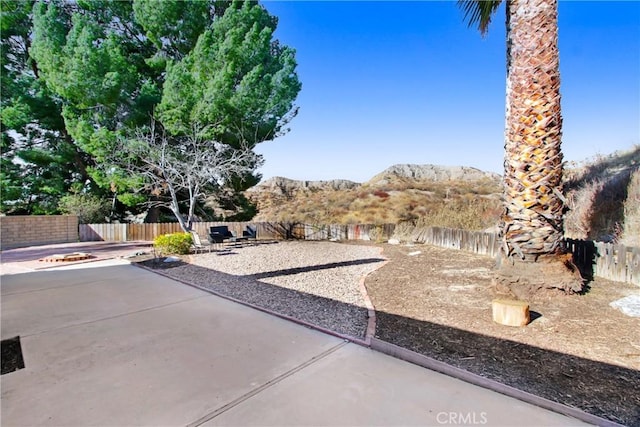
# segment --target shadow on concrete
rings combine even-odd
[[[640,427],[640,371],[578,357],[528,345],[376,310],[377,323],[376,338],[492,380],[500,380],[510,386],[624,425]],[[217,294],[271,311],[286,317],[291,317],[343,335],[363,339],[367,329],[368,313],[366,308],[316,295],[280,287],[258,280],[256,276],[232,275],[197,266],[181,264],[181,267],[193,269],[194,277],[208,277],[208,281],[193,284]],[[354,265],[380,261],[377,259],[365,259],[344,263],[331,263],[306,269],[335,268],[344,265]],[[90,274],[108,276],[110,269],[122,267],[99,267]],[[265,274],[259,277],[273,277],[279,274],[294,274],[290,268]],[[34,278],[63,273],[54,270],[43,272],[31,272]],[[174,268],[158,271],[171,277]],[[78,274],[89,275],[89,270],[81,269]],[[177,270],[176,278],[183,276]]]
[[[376,310],[377,325],[376,338],[467,371],[558,403],[577,408],[587,413],[629,426],[640,426],[640,395],[632,390],[640,390],[640,371],[635,370],[459,329]],[[360,339],[364,338],[368,316],[366,309],[339,301],[275,286],[257,279],[347,265],[354,265],[380,261],[376,259],[364,259],[345,263],[333,263],[305,268],[283,270],[250,276],[235,276],[196,266],[189,265],[199,273],[211,275],[210,283],[197,284],[219,294],[324,328]],[[354,327],[344,327],[350,323],[354,323]]]

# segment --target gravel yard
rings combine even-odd
[[[163,272],[172,277],[210,289],[215,292],[322,327],[341,334],[363,339],[366,333],[368,314],[360,284],[365,276],[384,264],[380,247],[371,246],[347,245],[329,242],[309,242],[285,241],[274,243],[243,244],[237,247],[230,246],[220,251],[192,255],[189,263],[176,262],[163,264]]]
[[[640,427],[640,394],[629,392],[640,388],[639,318],[626,316],[609,305],[613,301],[639,292],[634,285],[595,279],[586,295],[568,296],[546,291],[529,299],[534,317],[528,326],[521,328],[505,327],[492,322],[491,301],[495,296],[491,283],[491,273],[495,261],[487,257],[426,245],[375,245],[371,243],[343,243],[298,241],[282,241],[277,243],[261,242],[221,251],[190,256],[189,262],[157,263],[147,258],[145,264],[175,278],[210,289],[217,293],[345,335],[362,339],[366,336],[368,312],[361,286],[362,281],[375,308],[376,338],[416,352],[447,364],[554,401],[568,405],[621,424]]]

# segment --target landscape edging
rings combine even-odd
[[[296,318],[273,311],[217,292],[202,286],[168,275],[161,271],[133,262],[131,264],[137,267],[165,277],[206,292],[229,301],[234,302],[317,331],[336,337],[387,355],[446,375],[460,380],[519,400],[581,421],[602,427],[625,427],[625,426],[583,411],[524,391],[453,366],[382,340],[375,338],[375,309],[371,303],[374,314],[373,333],[370,337],[371,317],[370,315],[365,340],[342,334]],[[369,303],[371,302],[366,291],[363,278],[361,283]]]
[[[153,269],[138,263],[130,263],[137,267],[154,273],[186,285],[193,287],[223,299],[249,307],[262,312],[300,325],[350,342],[366,347],[370,347],[365,340],[355,337],[339,333],[287,315],[250,303],[241,300],[215,291],[206,287],[195,284],[172,276],[155,269]]]
[[[366,330],[364,343],[367,347],[371,347],[371,340],[375,337],[376,327],[376,313],[375,308],[368,294],[366,286],[366,279],[369,275],[387,265],[391,261],[383,255],[384,247],[380,247],[380,256],[384,258],[384,262],[373,270],[360,278],[359,288],[363,298],[368,312],[368,319],[367,330]]]
[[[577,408],[568,406],[524,391],[456,367],[388,342],[373,337],[371,341],[371,349],[434,371],[438,372],[471,384],[479,386],[539,407],[592,424],[602,427],[625,427],[622,425],[583,411]]]

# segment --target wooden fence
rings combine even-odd
[[[129,224],[122,223],[117,223],[113,224],[79,224],[79,241],[107,241],[114,242],[137,241],[151,241],[157,236],[181,231],[178,223]]]
[[[580,269],[584,278],[588,280],[598,277],[640,285],[640,248],[630,248],[623,245],[591,241],[566,239],[567,250],[573,255],[573,261]],[[429,244],[441,247],[456,249],[495,257],[499,255],[501,242],[497,234],[436,227],[422,227],[398,226],[394,235],[398,239],[408,241]]]
[[[500,244],[497,234],[437,227],[405,227],[399,226],[394,236],[401,240],[434,245],[436,246],[461,250],[494,257],[499,254]]]
[[[258,223],[250,222],[199,222],[193,224],[193,229],[203,237],[208,235],[210,226],[226,225],[236,236],[242,236],[242,232],[250,225],[257,229],[257,239],[264,239],[343,240],[362,240],[385,241],[389,239],[393,233],[395,225],[391,224],[380,225],[366,224],[338,225],[318,225],[299,223],[290,223],[282,222],[276,223],[262,222]],[[182,231],[178,223],[151,223],[147,224],[79,224],[79,241],[151,241],[159,235],[178,232]]]
[[[317,225],[300,223],[236,222],[199,222],[194,224],[194,230],[203,237],[208,235],[209,227],[221,225],[225,225],[239,237],[248,225],[256,227],[258,239],[351,240],[386,241],[393,236],[400,240],[451,248],[494,257],[498,256],[500,251],[500,240],[497,234],[436,227],[417,227],[397,226],[393,224],[378,225],[366,224],[338,225]],[[567,246],[584,277],[590,280],[595,276],[611,280],[628,282],[640,285],[640,248],[628,248],[624,246],[601,242],[574,240],[567,240]],[[178,223],[156,223],[152,224],[79,224],[79,241],[135,241],[140,240],[151,241],[158,235],[182,231]]]
[[[580,267],[584,277],[590,279],[595,276],[617,281],[621,281],[640,285],[640,248],[634,247],[626,247],[626,245],[601,242],[577,240],[573,240],[567,239],[567,245],[569,250],[573,255],[574,262]]]

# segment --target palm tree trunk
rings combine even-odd
[[[507,84],[504,177],[504,211],[501,226],[505,256],[531,262],[545,256],[555,256],[563,252],[563,217],[565,209],[562,193],[562,175],[560,86],[557,20],[557,0],[508,0],[507,5]]]

